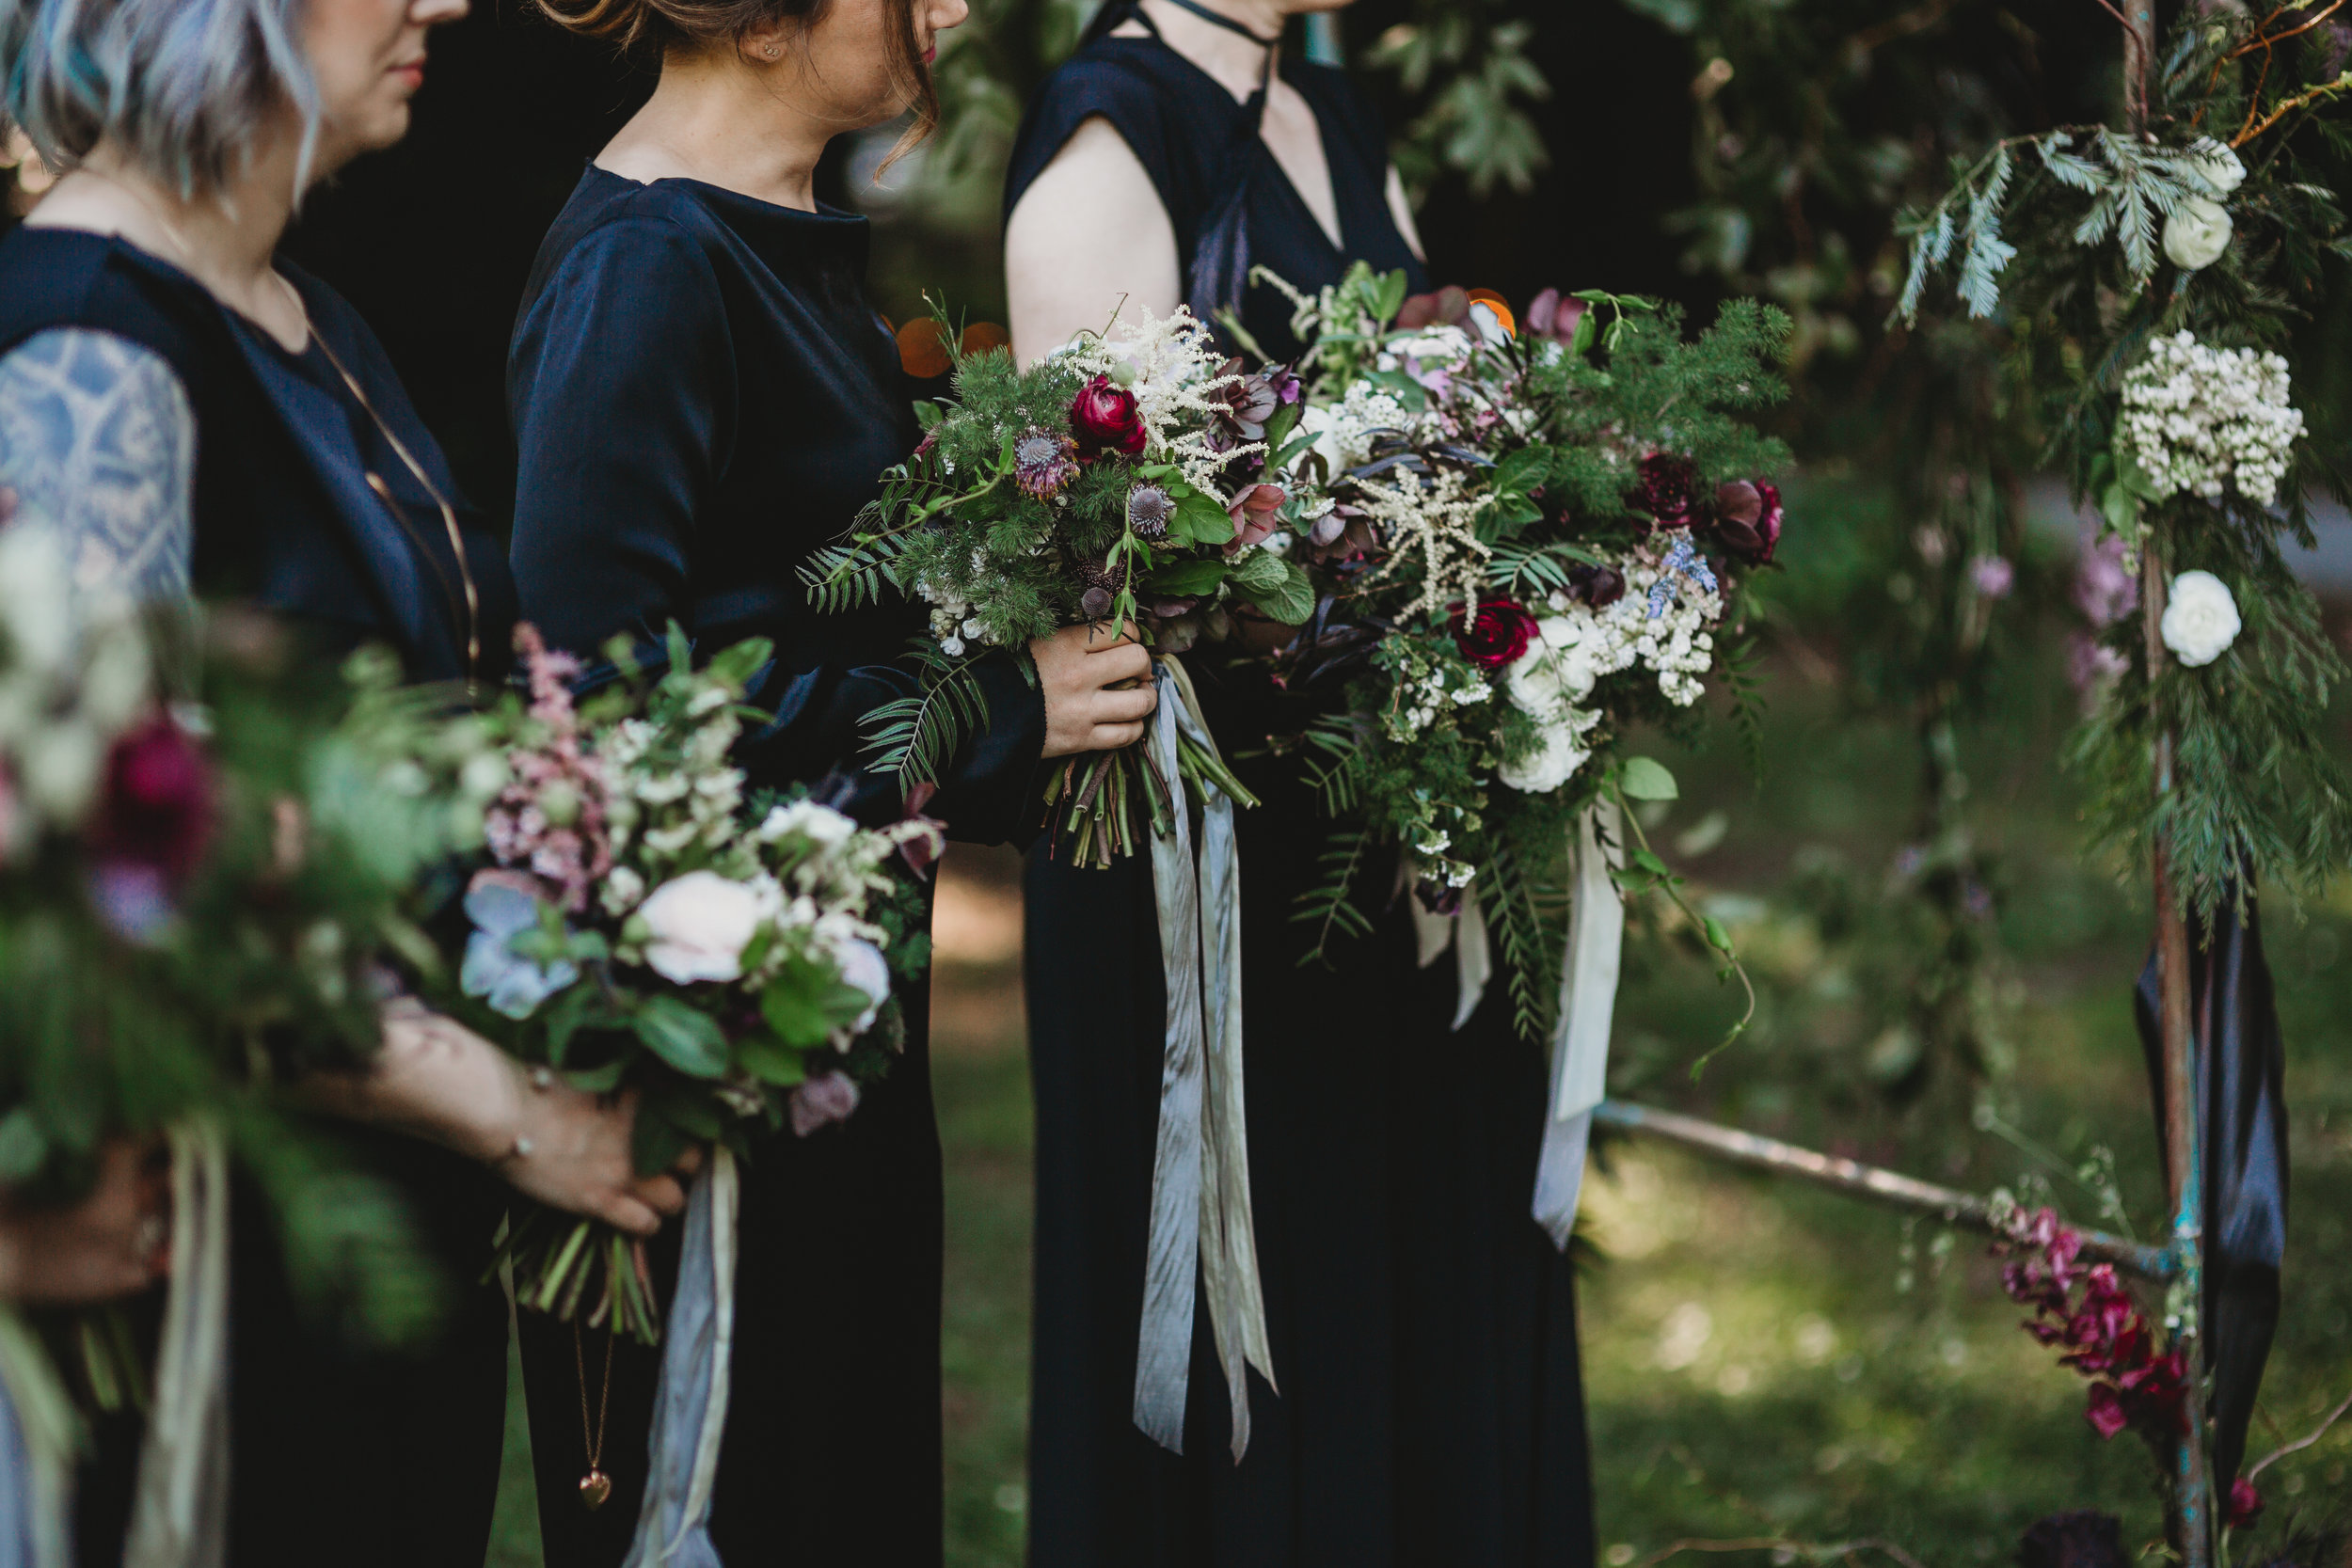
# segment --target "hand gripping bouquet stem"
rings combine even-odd
[[[486,717],[506,777],[486,813],[483,862],[467,881],[457,1006],[534,1071],[591,1091],[636,1094],[635,1164],[646,1175],[667,1169],[693,1143],[750,1157],[752,1135],[787,1125],[803,1136],[855,1111],[861,1085],[884,1073],[904,1035],[895,981],[920,974],[928,958],[920,892],[895,865],[927,867],[942,844],[935,826],[918,817],[871,831],[809,795],[752,794],[728,756],[741,730],[743,685],[771,654],[765,641],[746,641],[694,667],[683,634],[672,627],[666,670],[641,666],[626,638],[607,648],[621,678],[578,702],[570,688],[580,667],[525,626],[516,635],[529,699],[511,697]],[[653,1341],[660,1320],[642,1246],[606,1224],[524,1204],[513,1215],[501,1247],[522,1306]]]
[[[814,603],[830,610],[878,601],[885,589],[930,606],[930,634],[914,646],[922,689],[876,714],[871,761],[908,785],[938,781],[966,737],[988,721],[972,662],[1003,648],[1034,678],[1029,641],[1081,624],[1112,637],[1130,624],[1157,657],[1181,655],[1207,626],[1222,631],[1237,614],[1296,626],[1311,609],[1305,575],[1263,544],[1300,515],[1302,501],[1279,472],[1300,415],[1299,383],[1279,366],[1247,374],[1182,308],[1166,320],[1141,309],[1022,371],[999,349],[957,357],[954,402],[917,404],[928,432],[914,457],[885,476],[882,495],[845,541],[818,552],[802,571]],[[1042,801],[1055,855],[1104,866],[1169,831],[1180,778],[1199,800],[1204,780],[1245,807],[1255,802],[1216,753],[1185,734],[1178,737],[1174,777],[1144,747],[1072,758],[1050,769]]]

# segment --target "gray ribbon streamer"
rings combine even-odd
[[[648,1448],[647,1486],[625,1568],[676,1564],[680,1568],[723,1568],[708,1531],[713,1486],[728,1405],[738,1243],[739,1175],[732,1152],[719,1146],[691,1189],[682,1241],[678,1282],[669,1312]]]
[[[1605,1096],[1607,1057],[1618,981],[1624,918],[1622,896],[1610,873],[1623,860],[1621,820],[1616,802],[1601,799],[1587,808],[1579,820],[1574,899],[1563,970],[1558,1022],[1553,1038],[1549,1104],[1532,1208],[1533,1215],[1563,1251],[1572,1236],[1583,1176],[1592,1113]]]
[[[0,1306],[0,1568],[69,1568],[73,1557],[71,1526],[72,1478],[81,1429],[70,1396],[34,1332],[10,1309]]]
[[[1450,1030],[1459,1032],[1477,1009],[1492,974],[1491,947],[1474,883],[1462,889],[1459,908],[1454,914],[1438,914],[1426,909],[1413,891],[1419,883],[1419,865],[1409,851],[1401,859],[1397,895],[1406,898],[1415,927],[1419,967],[1426,969],[1451,946],[1456,955],[1457,1002]]]
[[[171,1274],[155,1371],[152,1405],[138,1463],[131,1525],[124,1550],[124,1568],[219,1568],[224,1561],[230,1451],[227,1375],[229,1319],[229,1167],[225,1143],[218,1127],[199,1119],[171,1129],[173,1204]]]
[[[1232,800],[1206,780],[1198,864],[1179,759],[1178,733],[1215,754],[1188,681],[1175,660],[1156,660],[1159,704],[1148,742],[1152,760],[1175,795],[1172,829],[1152,844],[1154,889],[1168,999],[1161,1100],[1134,1408],[1136,1424],[1163,1447],[1182,1453],[1198,1278],[1208,1306],[1232,1416],[1232,1450],[1237,1463],[1250,1439],[1247,1368],[1253,1366],[1274,1386],[1249,1192],[1243,1071],[1237,855]]]

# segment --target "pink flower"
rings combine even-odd
[[[1227,553],[1232,553],[1243,546],[1263,542],[1276,531],[1278,512],[1287,499],[1286,491],[1278,484],[1257,483],[1242,489],[1228,509],[1235,524],[1235,536],[1226,546]]]
[[[2234,1478],[2231,1486],[2225,1523],[2228,1528],[2236,1528],[2252,1524],[2264,1510],[2265,1502],[2259,1491],[2247,1477],[2241,1475]]]
[[[604,773],[596,759],[583,752],[568,683],[580,673],[580,661],[569,654],[547,648],[535,627],[525,622],[516,627],[514,642],[529,681],[531,716],[546,727],[548,735],[539,745],[509,754],[510,781],[485,815],[485,840],[501,865],[525,865],[550,885],[556,902],[568,913],[585,909],[592,889],[612,868]]]
[[[1147,434],[1133,393],[1113,384],[1106,375],[1097,375],[1076,395],[1068,417],[1081,460],[1091,460],[1111,451],[1134,457],[1144,451]]]
[[[1558,289],[1547,288],[1528,306],[1523,325],[1531,336],[1537,339],[1552,339],[1566,347],[1573,344],[1578,325],[1588,308],[1584,301],[1564,296]]]
[[[1979,556],[1971,563],[1971,582],[1978,595],[1990,601],[2007,597],[2014,586],[2014,570],[2010,561],[1998,556]]]
[[[2105,1384],[2093,1384],[2089,1392],[2086,1418],[2103,1439],[2111,1439],[2124,1430],[2128,1422],[2116,1390]]]
[[[854,1081],[838,1071],[824,1071],[813,1075],[792,1090],[788,1103],[790,1123],[797,1136],[805,1137],[828,1125],[845,1120],[857,1110],[861,1094]]]
[[[2111,626],[2132,612],[2137,606],[2137,578],[2125,568],[2126,546],[2119,536],[2108,535],[2087,544],[2078,557],[2073,597],[2077,608],[2095,628]]]

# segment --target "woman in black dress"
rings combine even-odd
[[[496,685],[515,604],[502,555],[464,501],[373,333],[337,294],[273,255],[302,190],[355,155],[399,140],[423,71],[426,29],[465,14],[465,0],[124,0],[104,9],[8,0],[0,5],[0,114],[24,128],[62,179],[0,249],[0,478],[20,526],[56,529],[87,590],[241,599],[282,618],[329,659],[365,641],[389,644],[414,678]],[[373,1126],[337,1133],[363,1166],[398,1184],[441,1272],[452,1308],[436,1341],[410,1354],[369,1347],[298,1311],[270,1215],[242,1181],[232,1203],[228,1556],[239,1567],[478,1568],[486,1546],[501,1449],[505,1383],[504,1303],[478,1281],[505,1190],[491,1170],[535,1197],[648,1234],[684,1201],[675,1180],[634,1179],[628,1109],[554,1085],[537,1088],[490,1043],[408,1004],[388,1008],[383,1053],[371,1075],[315,1084],[322,1104]],[[86,1562],[120,1562],[136,1433],[116,1432],[84,1481],[79,1542]],[[201,1522],[183,1560],[208,1562]]]
[[[1392,907],[1371,937],[1335,948],[1329,967],[1299,969],[1291,909],[1329,831],[1295,771],[1264,757],[1241,768],[1263,805],[1239,815],[1248,1138],[1257,1234],[1278,1394],[1253,1387],[1254,1437],[1238,1466],[1227,1455],[1227,1397],[1204,1311],[1197,1334],[1184,1456],[1160,1450],[1131,1423],[1163,1045],[1164,992],[1148,862],[1081,871],[1033,853],[1027,876],[1028,995],[1038,1128],[1038,1214],[1029,1511],[1032,1568],[1212,1564],[1512,1568],[1592,1561],[1588,1465],[1569,1265],[1529,1215],[1543,1118],[1545,1066],[1493,997],[1454,1035],[1452,965],[1420,971],[1406,910]],[[1309,292],[1337,281],[1354,259],[1428,286],[1377,119],[1337,70],[1268,56],[1296,0],[1112,0],[1073,58],[1048,79],[1024,123],[1008,179],[1008,267],[1015,351],[1027,360],[1107,320],[1122,295],[1165,316],[1182,300],[1205,321],[1232,304],[1254,341],[1278,360],[1295,355],[1288,301],[1270,288],[1236,286],[1254,262]],[[1279,694],[1257,667],[1194,657],[1195,673],[1220,742],[1243,753],[1307,727],[1313,699]]]
[[[508,396],[520,451],[514,562],[525,613],[557,644],[591,657],[617,632],[649,642],[675,620],[705,653],[755,635],[774,640],[777,657],[747,700],[776,717],[741,747],[754,784],[816,781],[859,756],[861,718],[911,688],[901,657],[925,616],[899,604],[818,616],[794,573],[815,549],[839,536],[919,436],[895,342],[866,297],[866,221],[816,203],[810,178],[830,136],[930,105],[928,64],[935,33],[963,20],[964,0],[546,0],[549,14],[582,30],[663,50],[655,96],[588,168],[541,249],[512,342]],[[745,1167],[731,1402],[711,1514],[712,1540],[729,1566],[935,1563],[941,1555],[940,1155],[928,1076],[925,995],[909,994],[907,1050],[845,1126],[760,1145]],[[656,1357],[622,1344],[605,1394],[602,1345],[530,1313],[522,1334],[549,1560],[573,1568],[620,1561],[635,1528]],[[1028,826],[1039,758],[1136,739],[1152,694],[1104,689],[1145,673],[1141,651],[1077,630],[1037,644],[1037,689],[1005,657],[980,665],[992,720],[925,809],[962,840],[1002,841]],[[601,1462],[616,1483],[612,1502],[589,1513],[577,1490],[590,1447],[581,1385],[609,1405]],[[896,816],[894,783],[853,778],[852,810]]]

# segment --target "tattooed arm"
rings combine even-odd
[[[64,534],[78,585],[86,590],[113,589],[142,598],[174,598],[189,592],[196,433],[191,405],[175,373],[159,355],[113,335],[78,327],[40,332],[0,359],[0,487],[12,492],[19,515],[42,518]]]

